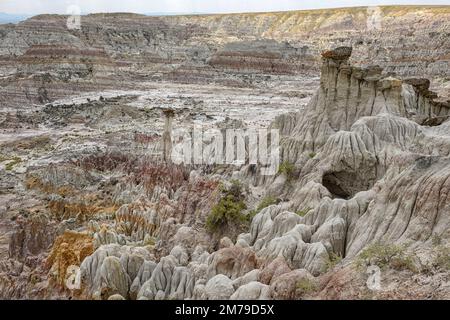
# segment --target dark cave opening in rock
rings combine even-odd
[[[350,199],[356,194],[361,191],[369,190],[373,185],[373,180],[362,177],[356,172],[352,171],[337,171],[335,172],[328,172],[323,175],[322,182],[323,186],[325,186],[334,198]]]

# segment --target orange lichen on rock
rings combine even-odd
[[[94,252],[93,238],[90,234],[66,230],[62,235],[58,236],[54,243],[50,254],[46,262],[47,267],[51,268],[51,272],[54,276],[56,281],[59,285],[63,285],[69,266],[79,266],[83,260]]]

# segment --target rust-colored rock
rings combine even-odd
[[[343,47],[339,47],[335,49],[322,52],[322,57],[329,59],[338,60],[345,60],[349,59],[352,53],[352,47],[348,47],[344,46]]]
[[[47,266],[51,267],[51,271],[54,276],[57,283],[62,285],[66,279],[66,274],[69,266],[79,266],[85,258],[93,253],[94,249],[92,236],[90,234],[71,231],[66,231],[56,239],[51,252],[46,262]]]

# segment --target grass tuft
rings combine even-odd
[[[412,255],[406,253],[405,247],[400,245],[375,243],[370,245],[360,253],[356,260],[356,265],[359,267],[363,267],[371,265],[376,265],[381,268],[391,268],[397,270],[409,270],[414,272],[418,271],[414,264],[414,260]]]
[[[278,170],[278,174],[284,174],[287,178],[288,181],[290,181],[294,178],[295,168],[294,164],[287,161],[285,161],[281,163]]]
[[[297,293],[301,295],[304,294],[308,294],[313,292],[317,290],[318,289],[317,286],[311,279],[307,278],[303,278],[297,282],[296,288]]]

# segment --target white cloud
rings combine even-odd
[[[127,12],[148,13],[157,12],[190,13],[194,12],[213,13],[237,12],[274,11],[336,7],[377,5],[402,4],[429,4],[442,5],[449,4],[449,0],[373,0],[369,1],[361,0],[330,0],[326,1],[308,0],[199,0],[101,0],[0,0],[0,12],[13,13],[38,14],[45,13],[65,13],[68,6],[73,4],[79,5],[83,13],[100,12]]]

